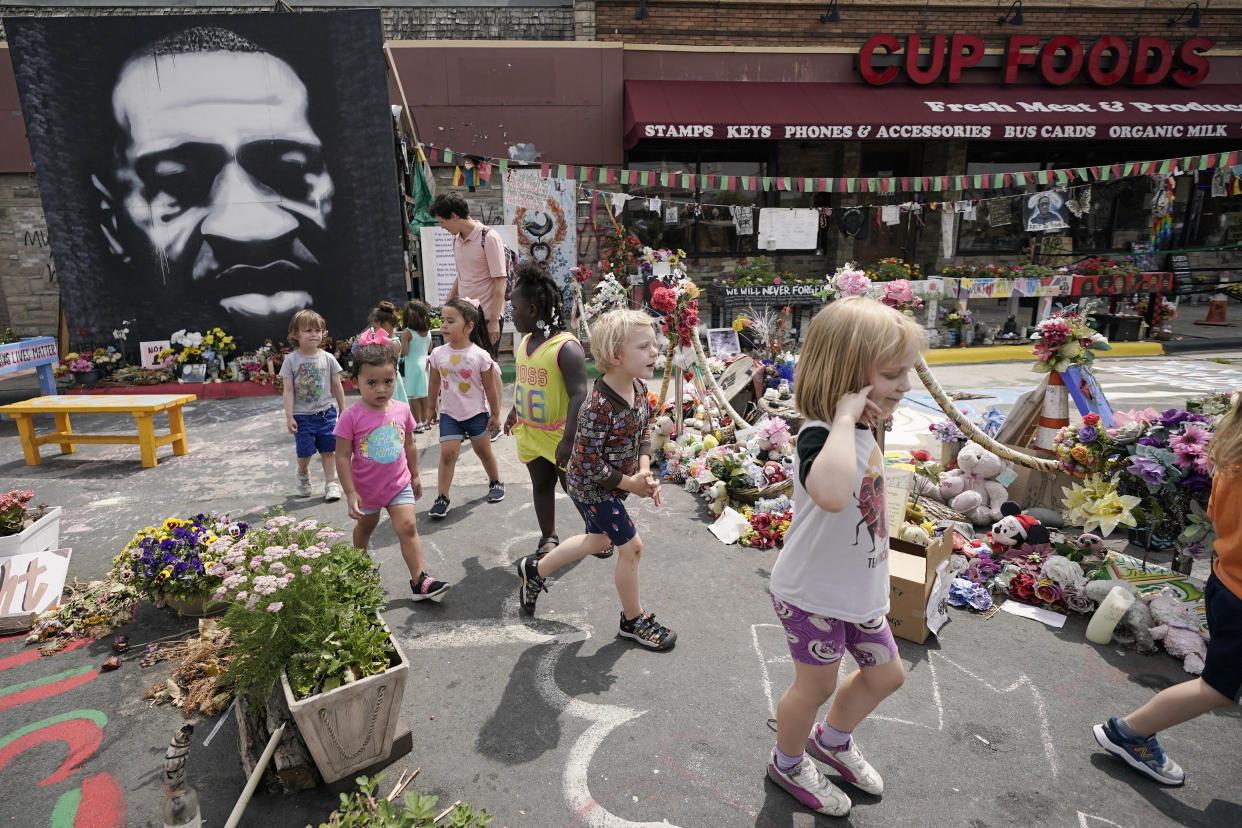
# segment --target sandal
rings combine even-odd
[[[554,535],[542,538],[535,554],[536,559],[540,559],[553,550],[560,542],[558,537]]]

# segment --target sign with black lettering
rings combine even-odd
[[[1170,254],[1169,259],[1169,267],[1173,274],[1175,284],[1179,285],[1184,285],[1189,284],[1192,280],[1192,271],[1189,256],[1184,254]]]

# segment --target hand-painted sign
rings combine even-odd
[[[26,368],[30,368],[49,360],[56,360],[58,356],[56,341],[50,337],[38,337],[0,346],[0,369],[4,369],[5,373]]]
[[[1095,296],[1099,295],[1116,296],[1143,293],[1164,293],[1174,290],[1174,275],[1170,272],[1146,272],[1134,274],[1099,275],[1073,277],[1072,296]]]

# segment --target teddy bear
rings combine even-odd
[[[1179,599],[1172,589],[1167,586],[1157,592],[1144,596],[1156,625],[1149,630],[1154,641],[1163,641],[1166,650],[1170,655],[1183,658],[1183,670],[1192,675],[1200,675],[1203,670],[1207,647],[1191,608]]]
[[[667,415],[663,415],[657,418],[653,427],[651,437],[651,448],[653,452],[662,449],[669,441],[674,431],[675,427],[673,419]]]
[[[938,486],[920,483],[923,492],[965,516],[974,525],[985,526],[993,523],[1001,518],[1000,505],[1006,501],[1007,489],[994,478],[1005,469],[1005,463],[1001,458],[971,441],[958,453],[958,468],[941,473]]]
[[[1006,548],[1020,547],[1026,544],[1037,545],[1050,543],[1050,537],[1046,528],[1032,516],[1024,513],[1021,507],[1013,501],[1006,501],[1000,507],[1001,517],[992,526],[991,539],[994,550],[1002,551]]]

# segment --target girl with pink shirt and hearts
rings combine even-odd
[[[446,343],[431,351],[428,389],[430,410],[439,412],[440,448],[436,499],[428,513],[432,519],[445,518],[450,507],[449,492],[463,439],[469,439],[489,478],[488,503],[497,503],[504,499],[504,484],[499,479],[498,463],[490,444],[490,433],[499,427],[498,366],[490,354],[488,336],[477,301],[464,297],[455,297],[447,302],[441,312],[441,331]]]

